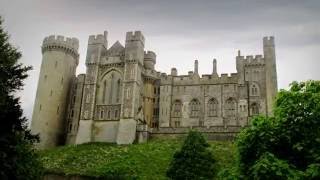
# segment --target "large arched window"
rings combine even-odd
[[[182,113],[181,114],[182,110],[182,104],[180,100],[175,100],[173,106],[173,116],[176,117],[180,117]]]
[[[251,115],[258,115],[259,113],[259,105],[256,103],[252,103],[251,106]]]
[[[208,115],[211,116],[217,116],[218,114],[218,101],[214,98],[213,98],[209,100],[208,103]]]
[[[226,100],[225,107],[225,115],[228,117],[234,117],[236,116],[237,108],[237,104],[235,99],[234,98],[230,98]]]
[[[189,105],[190,107],[190,117],[198,117],[200,114],[200,103],[197,99],[193,99],[190,103]]]
[[[98,104],[117,104],[120,102],[122,94],[121,95],[122,89],[122,75],[116,70],[111,70],[111,71],[102,76],[100,81],[99,84],[99,89],[96,100]]]

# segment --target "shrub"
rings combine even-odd
[[[268,179],[277,180],[298,179],[303,174],[298,171],[297,171],[286,162],[275,157],[272,153],[266,152],[259,158],[251,168],[251,173],[249,177],[249,179],[263,180],[270,180]]]
[[[214,164],[215,160],[214,160],[212,152],[208,149],[209,145],[206,141],[202,134],[196,131],[190,131],[182,146],[180,150],[175,153],[172,161],[167,172],[167,176],[172,179],[212,179],[214,175]]]

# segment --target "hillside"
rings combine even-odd
[[[175,151],[178,150],[182,143],[182,139],[153,139],[147,143],[122,146],[118,146],[113,144],[101,143],[93,143],[74,146],[65,146],[43,151],[40,152],[42,160],[46,169],[46,173],[70,175],[82,175],[96,177],[106,177],[112,175],[116,176],[121,175],[127,177],[135,177],[138,179],[165,179],[166,170]],[[233,142],[224,142],[210,141],[210,147],[216,160],[216,173],[235,165],[235,148]]]

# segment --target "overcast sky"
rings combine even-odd
[[[20,61],[26,65],[32,65],[34,69],[29,72],[30,76],[25,82],[25,86],[21,94],[22,107],[27,118],[31,119],[32,112],[41,61],[41,44],[44,37],[53,34],[76,37],[80,40],[80,62],[76,73],[85,73],[84,59],[86,55],[88,35],[102,33],[106,29],[109,33],[109,47],[118,39],[123,45],[126,31],[141,30],[146,38],[145,49],[154,51],[157,55],[156,69],[169,74],[171,67],[176,67],[179,74],[187,74],[188,70],[193,70],[193,63],[195,59],[199,59],[199,73],[204,74],[212,73],[212,59],[216,57],[218,65],[218,73],[230,73],[235,72],[235,57],[239,48],[243,55],[251,55],[262,54],[262,36],[275,36],[278,79],[278,88],[288,88],[289,83],[295,80],[299,81],[311,79],[320,79],[320,0],[267,0],[223,0],[184,0],[178,1],[168,0],[66,0],[0,0],[0,15],[5,18],[4,26],[11,36],[10,41],[22,51],[23,56]]]

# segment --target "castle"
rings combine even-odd
[[[31,128],[32,132],[40,134],[40,148],[53,147],[60,144],[78,144],[88,142],[113,142],[119,144],[129,144],[135,141],[143,141],[149,136],[163,136],[177,135],[185,133],[191,128],[195,128],[211,136],[218,138],[232,137],[243,127],[249,124],[250,117],[257,114],[272,115],[272,104],[277,92],[277,80],[274,37],[263,37],[263,55],[249,56],[242,56],[239,50],[236,59],[236,73],[218,75],[216,66],[217,62],[213,60],[212,73],[200,76],[198,72],[198,61],[195,60],[193,71],[189,71],[187,75],[178,75],[177,68],[172,68],[169,75],[155,70],[156,54],[151,51],[144,51],[145,38],[140,31],[126,33],[125,47],[118,41],[108,48],[107,31],[103,34],[89,36],[86,58],[86,74],[75,75],[79,59],[78,49],[79,43],[76,38],[65,38],[61,36],[50,36],[45,38],[42,45],[42,53],[43,57],[34,107]]]

